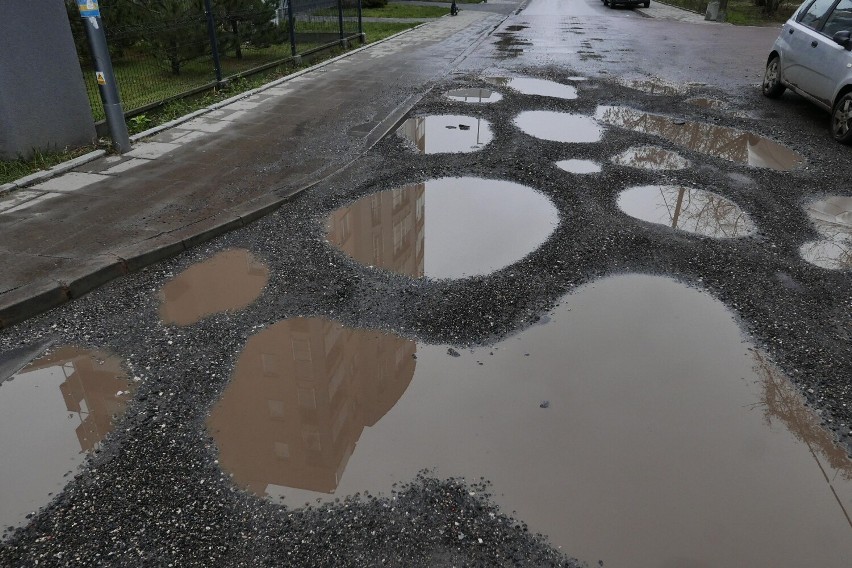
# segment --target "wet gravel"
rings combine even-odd
[[[75,302],[0,333],[3,351],[43,339],[116,352],[142,382],[123,420],[62,493],[24,528],[8,533],[0,551],[2,566],[268,566],[573,566],[572,562],[491,503],[485,481],[440,480],[425,474],[389,496],[370,496],[293,511],[239,490],[218,467],[216,446],[204,427],[204,419],[223,391],[243,345],[261,328],[292,316],[324,316],[354,327],[382,329],[423,342],[448,344],[448,354],[471,344],[492,342],[532,324],[564,295],[583,283],[622,272],[666,275],[714,295],[735,314],[744,332],[789,375],[844,446],[852,450],[852,349],[852,274],[818,269],[799,258],[798,246],[818,237],[800,204],[825,192],[848,196],[848,149],[832,142],[806,111],[782,116],[783,107],[767,110],[755,88],[726,93],[698,86],[681,95],[657,96],[596,79],[575,83],[581,96],[572,101],[517,94],[502,88],[503,100],[485,106],[447,100],[442,93],[451,88],[493,87],[476,76],[459,76],[433,87],[411,113],[480,115],[491,123],[495,138],[481,153],[421,156],[395,135],[388,136],[356,163],[294,199],[275,214],[178,257],[112,283]],[[560,224],[547,241],[521,261],[489,275],[458,280],[418,280],[359,265],[323,240],[324,219],[331,211],[368,194],[415,182],[447,176],[477,176],[523,183],[549,196],[560,212]],[[758,132],[791,147],[806,158],[807,166],[787,173],[758,169],[703,156],[650,136],[607,127],[600,143],[567,144],[534,139],[515,127],[512,120],[521,110],[548,110],[593,115],[598,104],[620,105]],[[159,322],[157,292],[168,279],[194,263],[230,247],[246,247],[270,267],[270,281],[258,301],[239,313],[214,315],[184,329]],[[737,202],[758,226],[755,236],[718,240],[677,232],[628,217],[615,206],[618,193],[629,187],[650,184],[683,185],[709,190]],[[678,152],[698,166],[670,172],[638,170],[608,162],[632,146],[653,144]],[[738,109],[764,108],[762,118],[744,118],[687,103],[695,95],[721,99]],[[594,160],[604,165],[600,175],[572,175],[556,167],[556,162],[570,158]],[[536,70],[534,76],[562,81],[578,73],[565,68]]]

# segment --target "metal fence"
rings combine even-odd
[[[361,0],[101,0],[99,10],[126,116],[132,116],[169,100],[212,88],[233,77],[247,75],[281,64],[298,55],[306,55],[357,37],[362,33]],[[74,37],[95,119],[100,121],[104,116],[85,33],[75,0],[65,0]]]

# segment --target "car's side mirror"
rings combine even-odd
[[[848,30],[843,30],[837,32],[833,35],[832,40],[836,43],[842,46],[847,50],[852,50],[852,33]]]

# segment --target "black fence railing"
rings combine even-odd
[[[169,100],[210,88],[229,78],[251,74],[285,62],[295,56],[308,54],[353,38],[362,32],[360,0],[100,0],[101,16],[125,113],[131,116]],[[84,29],[75,0],[65,0],[95,120],[102,120],[104,116]]]

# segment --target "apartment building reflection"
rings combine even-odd
[[[417,183],[367,196],[346,207],[332,212],[327,223],[327,237],[330,242],[363,264],[377,267],[417,278],[424,276],[425,258],[425,183]]]
[[[126,374],[117,357],[71,347],[64,347],[29,364],[21,373],[25,373],[55,367],[61,371],[65,379],[59,386],[67,410],[75,415],[79,421],[75,431],[81,450],[87,452],[95,448],[112,428],[113,417],[123,413],[133,384],[126,380]]]
[[[375,424],[391,409],[407,388],[414,374],[416,344],[412,341],[374,331],[345,328],[340,323],[318,318],[295,318],[277,323],[249,340],[237,364],[234,376],[208,421],[208,426],[219,446],[222,469],[232,474],[237,484],[259,495],[265,495],[269,486],[283,486],[325,493],[334,493],[364,428]]]

